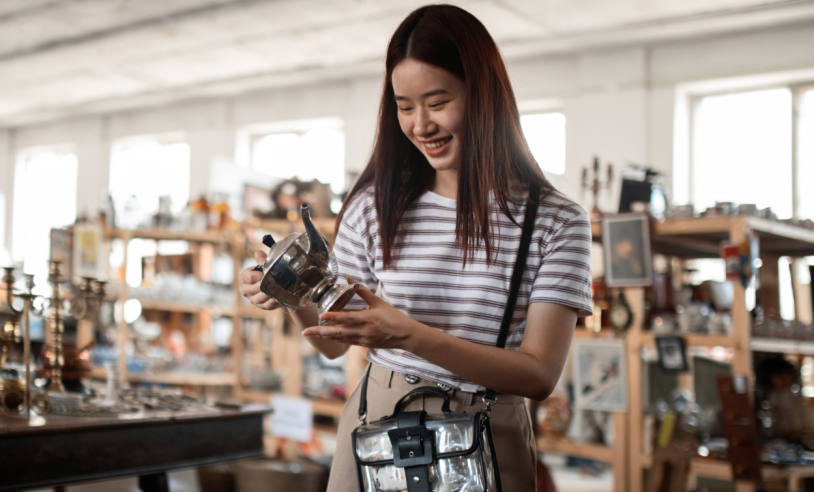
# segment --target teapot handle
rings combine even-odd
[[[273,238],[269,233],[262,238],[262,243],[269,248],[273,248],[276,243]],[[263,266],[261,265],[256,265],[253,269],[253,271],[263,272]]]

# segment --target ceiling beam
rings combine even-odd
[[[59,38],[29,47],[4,53],[0,51],[0,62],[8,61],[81,45],[100,41],[124,34],[182,21],[185,21],[261,4],[274,2],[279,0],[230,0],[206,4],[162,16],[144,19],[130,23],[89,32],[76,36]],[[53,2],[47,5],[57,5],[62,2]]]

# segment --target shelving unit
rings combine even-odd
[[[777,283],[777,261],[780,256],[802,256],[814,254],[814,231],[772,221],[742,216],[674,220],[655,223],[652,230],[652,239],[656,253],[687,259],[692,258],[720,257],[720,243],[724,241],[739,245],[752,231],[758,235],[763,266],[760,271],[762,281],[761,300],[773,306],[779,306]],[[643,490],[643,469],[651,467],[652,457],[643,453],[642,351],[643,347],[654,347],[657,334],[644,330],[644,289],[626,289],[626,297],[634,314],[633,325],[626,335],[628,358],[629,401],[628,490],[638,492]],[[751,389],[752,362],[751,351],[767,349],[784,352],[801,348],[810,350],[814,344],[781,340],[751,339],[751,319],[746,307],[745,288],[735,281],[733,302],[731,310],[732,327],[731,334],[723,336],[717,335],[690,334],[682,335],[688,347],[726,347],[732,349],[732,370],[734,374],[748,375]],[[691,467],[691,481],[698,476],[729,480],[733,479],[729,462],[695,457]],[[787,480],[790,487],[796,487],[801,477],[814,475],[814,466],[783,468],[765,465],[764,480]],[[749,482],[735,482],[738,492],[755,491],[755,485]],[[692,385],[692,377],[679,376],[679,385],[687,387]],[[601,236],[601,225],[595,222],[592,226],[595,241]]]
[[[197,372],[170,372],[129,374],[126,355],[123,349],[127,343],[129,335],[129,326],[122,320],[117,324],[118,332],[117,346],[120,347],[117,362],[120,377],[126,381],[191,386],[234,386],[236,382],[236,374]],[[149,229],[127,230],[114,229],[105,231],[105,236],[108,240],[119,239],[124,243],[124,253],[123,264],[127,266],[128,244],[134,239],[186,241],[191,243],[225,245],[231,244],[233,240],[231,232],[226,230],[186,231],[182,232],[164,229]],[[200,319],[210,319],[213,313],[229,316],[263,317],[260,313],[249,311],[239,303],[228,306],[206,306],[189,302],[169,301],[158,299],[139,298],[142,309],[192,314],[196,316],[200,324]],[[119,287],[118,300],[122,306],[132,296],[126,281],[122,281]],[[101,374],[97,368],[96,374]]]
[[[613,447],[538,437],[538,449],[610,463],[614,472],[614,491],[642,492],[644,487],[643,470],[652,467],[652,456],[643,452],[643,403],[642,399],[643,369],[642,351],[645,347],[654,348],[657,336],[682,336],[688,348],[703,347],[723,347],[733,350],[732,369],[734,374],[753,375],[751,351],[814,355],[814,343],[783,339],[751,338],[751,319],[746,307],[745,288],[736,282],[731,313],[732,329],[729,335],[657,333],[645,329],[644,288],[623,289],[634,316],[632,325],[628,332],[618,336],[607,328],[595,334],[583,329],[577,329],[573,339],[600,338],[618,338],[624,341],[627,351],[628,395],[628,413],[615,413],[613,418],[615,435]],[[679,259],[720,258],[722,242],[741,243],[753,232],[759,237],[762,265],[759,271],[761,280],[761,301],[764,307],[779,309],[778,261],[781,256],[801,257],[814,254],[814,231],[779,222],[745,216],[728,216],[672,220],[651,223],[651,236],[654,252]],[[814,477],[814,466],[781,467],[765,465],[763,471],[764,481],[786,481],[790,490],[797,490],[801,478]],[[691,464],[690,481],[699,476],[732,481],[731,465],[728,461],[696,457]],[[751,492],[756,489],[750,482],[736,482],[737,492]],[[679,385],[692,390],[692,377],[687,374],[679,375]],[[601,222],[592,222],[593,241],[601,241]]]
[[[192,302],[173,301],[138,297],[143,309],[192,314],[203,320],[216,316],[226,316],[235,318],[231,347],[236,370],[232,373],[196,373],[192,372],[128,373],[124,351],[120,350],[117,362],[121,376],[126,381],[189,386],[229,386],[234,399],[248,402],[269,403],[275,393],[248,388],[248,375],[243,372],[243,357],[247,350],[266,349],[258,345],[244,346],[240,319],[262,319],[272,332],[272,368],[285,374],[282,384],[281,394],[301,397],[303,370],[301,351],[302,338],[299,330],[285,328],[294,324],[281,310],[267,311],[246,304],[239,290],[237,280],[246,258],[252,258],[255,249],[267,250],[259,241],[247,239],[246,232],[248,228],[272,233],[278,240],[292,232],[304,232],[301,221],[249,219],[228,230],[186,231],[182,232],[164,229],[106,230],[106,239],[121,239],[124,243],[126,265],[128,244],[132,239],[173,240],[228,246],[233,260],[233,303],[227,306],[207,306]],[[354,347],[347,356],[346,373],[350,393],[362,371],[361,351]],[[345,401],[313,399],[314,414],[335,417],[341,415]],[[332,243],[334,219],[315,219],[314,223]],[[118,346],[123,347],[127,343],[129,328],[123,321],[118,324]],[[117,299],[123,303],[132,297],[126,282],[122,282]],[[94,367],[94,377],[106,377],[105,370]]]

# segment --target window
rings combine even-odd
[[[542,114],[530,114],[521,116],[521,127],[533,156],[544,172],[560,175],[565,173],[566,134],[565,117],[562,113],[544,113]]]
[[[135,227],[157,212],[159,205],[159,197],[170,196],[172,212],[176,213],[183,209],[189,201],[190,165],[190,148],[187,143],[175,141],[163,142],[157,139],[138,139],[124,141],[114,146],[110,172],[110,193],[114,203],[118,226],[131,228]]]
[[[66,227],[74,223],[76,219],[78,161],[75,153],[41,150],[20,152],[15,172],[13,218],[12,253],[16,261],[22,260],[24,271],[35,275],[35,282],[40,293],[47,293],[42,289],[47,286],[48,267],[47,262],[50,256],[50,229]]]
[[[255,136],[252,142],[251,162],[254,169],[275,177],[283,179],[297,178],[302,181],[311,181],[315,179],[330,185],[335,194],[345,190],[345,138],[344,131],[338,128],[325,128],[314,128],[302,131],[278,132]]]
[[[770,207],[780,218],[790,218],[792,214],[792,169],[791,164],[792,116],[792,95],[789,89],[780,89],[705,97],[700,99],[696,109],[694,125],[691,185],[691,199],[698,211],[703,211],[717,202],[753,203],[762,208]]]

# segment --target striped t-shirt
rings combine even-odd
[[[342,283],[348,275],[374,292],[381,281],[383,299],[413,319],[449,334],[472,342],[495,345],[505,307],[522,229],[513,223],[494,204],[491,224],[495,232],[493,247],[494,262],[487,267],[484,248],[479,248],[464,269],[462,251],[455,244],[456,200],[427,191],[406,210],[393,250],[393,267],[383,271],[378,218],[374,203],[373,187],[356,196],[348,207],[340,224],[334,248]],[[590,260],[591,240],[590,221],[585,211],[572,201],[553,192],[539,205],[530,250],[506,346],[509,350],[518,350],[523,338],[526,314],[530,302],[547,302],[561,304],[576,309],[581,317],[589,315],[592,309]],[[479,391],[485,389],[401,349],[370,349],[369,359],[377,365],[468,391]],[[345,309],[365,309],[367,304],[356,295]],[[522,199],[523,206],[512,210],[515,220],[522,225],[525,203]]]

